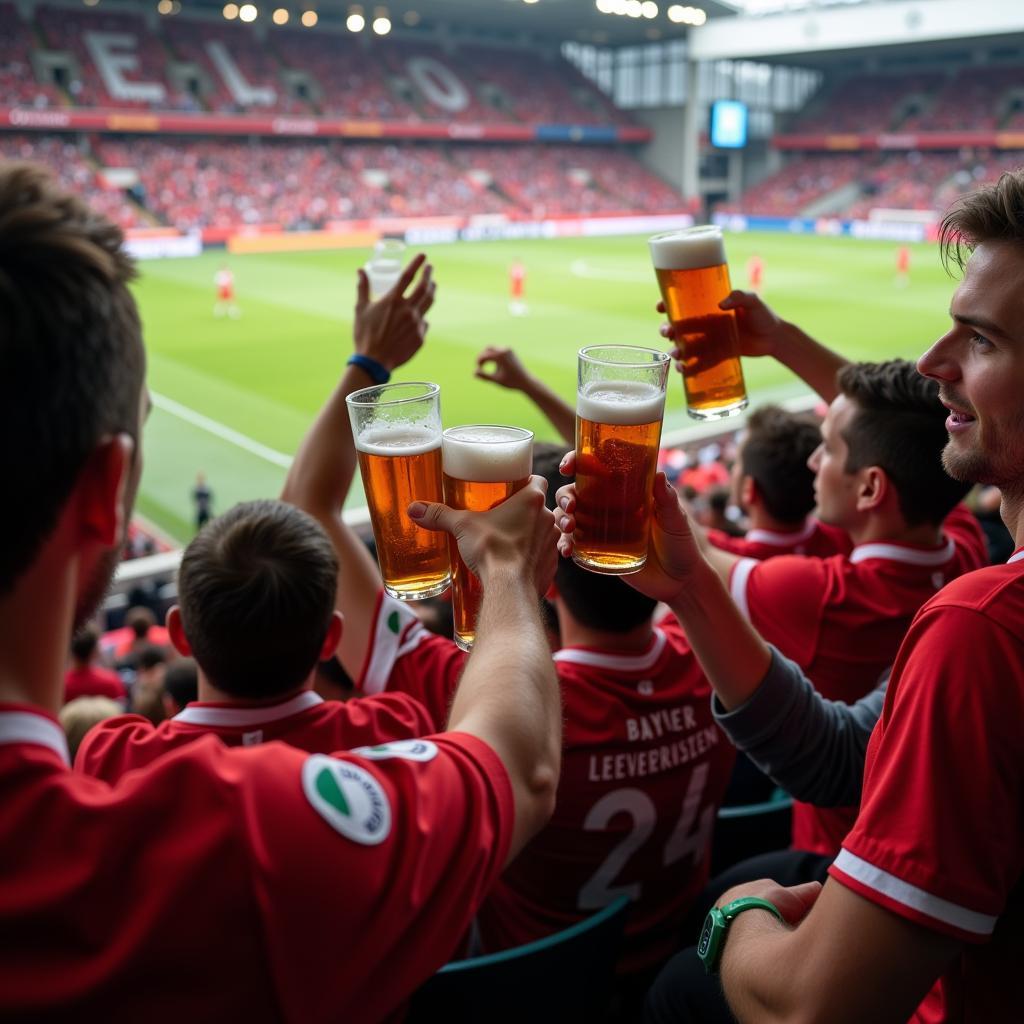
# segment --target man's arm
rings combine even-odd
[[[358,679],[372,628],[377,595],[381,587],[379,569],[360,538],[340,518],[356,467],[356,455],[346,401],[348,395],[375,382],[358,366],[347,366],[340,382],[317,417],[301,445],[286,480],[281,498],[314,516],[328,532],[340,564],[335,607],[346,617],[338,654],[349,676]],[[422,254],[411,261],[392,290],[374,304],[369,301],[369,286],[365,273],[360,269],[354,324],[354,352],[373,358],[391,372],[405,363],[420,349],[428,326],[424,317],[433,302],[435,289],[431,268]],[[408,296],[403,295],[423,267],[419,280]]]
[[[809,913],[795,927],[779,921],[766,912],[755,910],[738,915],[730,927],[720,965],[721,980],[729,1005],[740,1022],[859,1024],[863,1022],[904,1024],[963,944],[956,939],[918,925],[871,902],[829,878]],[[719,906],[742,896],[760,896],[780,906],[791,892],[766,880],[732,888],[717,901]]]
[[[534,403],[553,425],[562,439],[571,446],[575,444],[575,410],[542,381],[528,371],[511,348],[489,346],[478,355],[476,361],[476,377],[522,393]]]
[[[796,374],[828,403],[837,396],[836,373],[849,361],[812,338],[795,325],[781,319],[755,293],[734,290],[720,304],[721,309],[735,311],[743,356],[772,356]],[[661,335],[674,340],[672,324],[662,324]],[[682,357],[682,351],[677,348],[671,353],[678,362]],[[658,312],[666,312],[663,303],[658,303]]]
[[[560,764],[561,718],[559,688],[539,611],[538,582],[554,575],[556,532],[552,514],[544,506],[545,481],[533,476],[528,486],[488,513],[456,512],[440,504],[412,503],[408,514],[425,529],[442,529],[453,535],[466,566],[478,576],[484,589],[474,647],[458,686],[448,723],[448,731],[469,733],[484,741],[496,752],[509,773],[517,808],[509,862],[547,820],[553,811]]]
[[[715,719],[736,747],[747,754],[760,769],[798,800],[824,807],[858,805],[862,788],[867,743],[881,713],[888,676],[872,692],[851,705],[822,698],[798,666],[771,647],[771,668],[748,699],[728,712],[716,697],[712,699]]]

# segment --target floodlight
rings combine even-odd
[[[233,20],[237,18],[239,14],[239,9],[237,4],[233,2],[228,2],[223,9],[223,17],[228,20]]]
[[[392,25],[390,19],[386,16],[381,16],[375,18],[372,24],[372,29],[374,33],[381,36],[386,35],[391,31]]]
[[[596,7],[599,12],[605,14],[609,14],[613,13],[613,7],[612,0],[596,0]]]
[[[272,18],[274,24],[281,25],[287,24],[290,17],[289,11],[284,8],[278,8],[273,11]]]
[[[301,22],[304,27],[314,27],[318,21],[318,16],[316,11],[312,10],[305,10],[301,16]]]
[[[159,0],[157,7],[158,13],[162,15],[169,15],[172,11],[173,7],[172,0]]]
[[[707,13],[702,9],[699,8],[694,10],[692,23],[696,26],[703,25],[707,19]]]
[[[346,27],[353,33],[362,31],[366,23],[365,18],[361,13],[355,12],[349,14],[346,20]]]
[[[673,4],[668,8],[667,13],[668,19],[674,23],[682,23],[685,18],[683,8],[680,4]]]
[[[651,19],[657,18],[659,11],[657,3],[652,0],[643,0],[642,7],[642,14],[644,18]]]
[[[638,18],[642,17],[642,4],[641,0],[627,0],[625,13],[632,18]]]
[[[238,16],[241,21],[248,23],[255,21],[258,16],[258,11],[254,4],[250,3],[245,3],[238,9]]]

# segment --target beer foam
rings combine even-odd
[[[658,234],[648,240],[654,268],[658,270],[690,270],[720,265],[726,262],[724,244],[721,231],[717,226],[707,225]]]
[[[665,393],[653,385],[634,381],[596,381],[588,384],[577,395],[577,416],[592,422],[625,426],[646,424],[661,420],[664,411]]]
[[[524,479],[532,473],[532,436],[512,435],[501,427],[482,425],[470,427],[453,428],[442,437],[443,472],[454,479],[480,483],[510,482]]]
[[[425,426],[403,425],[396,427],[389,426],[371,427],[356,439],[355,446],[358,451],[379,456],[418,455],[437,449],[441,442],[439,432]]]

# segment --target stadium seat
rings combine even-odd
[[[611,999],[614,971],[629,901],[624,895],[588,919],[555,934],[517,948],[447,964],[424,985],[413,998],[407,1021],[413,1024],[444,1020],[451,1024],[475,1022],[528,1021],[532,1024],[562,1024],[573,1021],[600,1021]]]
[[[790,843],[793,800],[778,788],[769,800],[759,803],[737,806],[726,806],[719,809],[712,846],[711,877],[715,877],[726,869],[742,860],[760,854],[786,848]]]

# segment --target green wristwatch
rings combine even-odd
[[[768,900],[758,897],[741,897],[720,908],[714,907],[710,910],[705,919],[697,948],[699,956],[709,974],[717,973],[719,961],[729,926],[740,913],[752,909],[766,910],[782,921],[782,915],[778,908]]]

